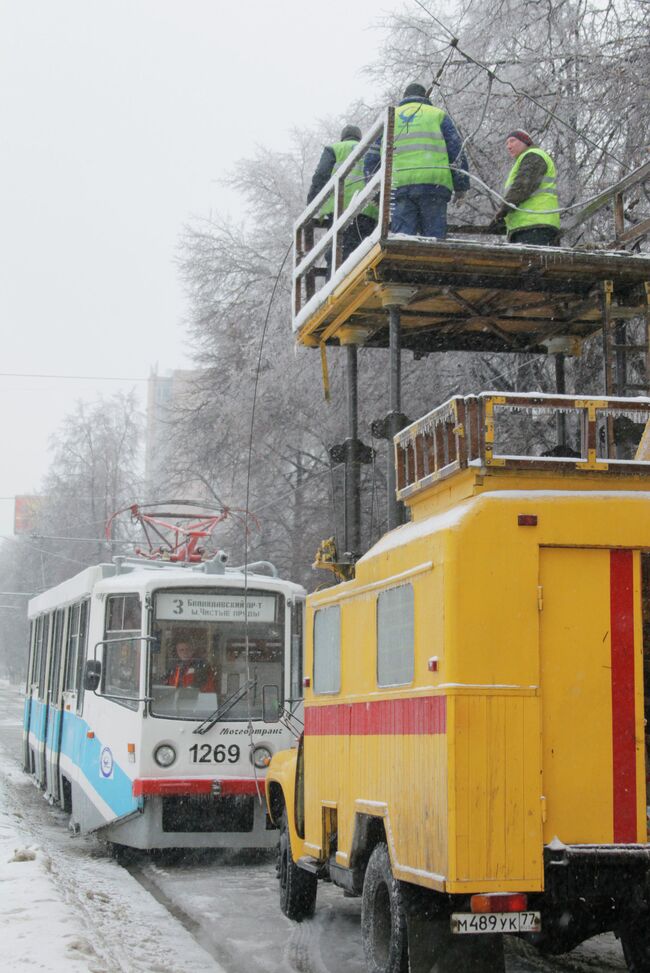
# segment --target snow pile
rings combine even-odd
[[[95,973],[108,970],[85,935],[84,925],[72,907],[63,901],[52,875],[50,859],[39,847],[26,841],[20,827],[21,813],[0,807],[0,927],[2,931],[2,968],[9,970],[34,968],[55,971],[91,971]],[[5,790],[3,781],[0,790]]]

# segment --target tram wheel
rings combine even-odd
[[[317,876],[298,867],[292,859],[287,816],[285,810],[282,817],[279,845],[279,867],[280,901],[281,910],[288,918],[299,922],[314,915],[317,892]]]
[[[362,902],[361,925],[364,954],[368,973],[405,973],[408,969],[407,926],[400,884],[394,877],[386,844],[381,842],[374,849],[370,857],[364,879]]]
[[[620,935],[624,956],[628,970],[632,973],[650,973],[650,930],[645,919],[639,918],[634,924],[630,923],[621,929]]]

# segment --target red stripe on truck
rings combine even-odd
[[[406,698],[305,707],[305,734],[314,736],[329,735],[433,735],[446,733],[446,696]]]
[[[615,843],[633,843],[637,841],[637,792],[634,659],[634,624],[633,551],[611,550],[610,555],[610,611],[611,633],[612,698],[613,778],[613,839]]]

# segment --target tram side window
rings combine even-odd
[[[408,584],[379,593],[377,604],[377,683],[381,687],[410,684],[414,677],[414,595],[412,585]]]
[[[138,595],[114,595],[107,599],[102,691],[105,695],[119,697],[114,701],[136,710],[138,703],[139,689],[141,637],[141,603]]]
[[[28,663],[26,685],[26,694],[30,693],[31,684],[33,680],[35,653],[36,621],[31,621],[29,627],[28,656]]]
[[[57,610],[54,615],[54,624],[50,665],[50,676],[49,683],[51,691],[51,701],[57,706],[61,679],[61,656],[65,614],[64,610]]]
[[[40,635],[38,647],[38,670],[37,674],[38,690],[38,696],[42,701],[45,697],[46,667],[50,616],[46,615],[39,618],[40,626]]]
[[[340,637],[340,606],[331,606],[316,611],[314,619],[314,690],[315,694],[334,693],[340,692],[341,682]]]
[[[82,628],[85,628],[85,613],[87,602],[72,606],[69,610],[69,619],[67,641],[67,651],[66,655],[67,661],[65,675],[64,690],[70,692],[76,691],[80,682],[79,672],[83,665],[83,660],[80,667],[79,660],[80,644],[82,640]]]
[[[79,622],[76,655],[76,677],[77,699],[77,712],[81,713],[83,706],[83,697],[84,693],[83,680],[83,671],[85,662],[88,631],[89,607],[89,601],[86,600],[81,603],[79,611]]]

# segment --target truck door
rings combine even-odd
[[[632,843],[646,840],[645,793],[643,656],[640,552],[627,550],[548,548],[540,551],[540,678],[542,702],[542,791],[545,810],[544,843],[556,837],[566,844]]]

